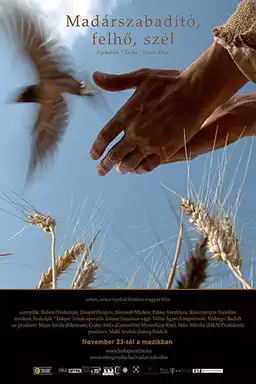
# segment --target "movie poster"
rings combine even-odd
[[[256,116],[255,70],[256,54],[256,9],[254,0],[207,1],[199,0],[93,0],[0,0],[1,85],[0,90],[1,136],[0,145],[0,292],[4,313],[2,331],[15,353],[12,362],[19,377],[50,376],[77,376],[84,381],[106,376],[140,378],[152,375],[170,380],[174,376],[224,376],[233,372],[225,357],[253,336],[253,313],[247,314],[255,284],[254,269],[255,224],[254,179]],[[26,362],[17,359],[23,347],[27,352]],[[216,357],[215,352],[223,342],[222,352]],[[209,357],[202,353],[210,345]],[[211,354],[218,360],[210,360]]]

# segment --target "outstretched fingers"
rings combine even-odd
[[[140,163],[131,173],[136,174],[143,174],[151,172],[153,170],[158,167],[161,163],[160,156],[159,156],[156,154],[151,154],[144,158]]]
[[[139,112],[137,107],[136,109],[136,105],[140,96],[135,92],[131,97],[125,104],[106,125],[102,128],[92,146],[90,151],[90,155],[93,160],[98,160],[103,154],[107,148],[110,143],[122,132],[126,132],[129,127],[131,127],[132,121]]]
[[[106,174],[112,170],[115,165],[123,160],[129,153],[131,151],[135,148],[134,147],[132,143],[126,139],[125,135],[120,141],[111,148],[107,154],[101,161],[97,166],[96,169],[99,175],[102,176],[106,175]]]

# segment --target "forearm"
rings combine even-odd
[[[249,81],[238,68],[224,47],[215,42],[214,42],[208,49],[181,74],[186,77],[195,93],[194,98],[195,102],[200,104],[201,111],[203,111],[202,115],[202,119],[206,118],[219,106],[224,103]]]
[[[198,133],[171,159],[171,162],[183,161],[187,156],[192,158],[226,146],[242,138],[256,135],[256,93],[250,93],[246,94],[238,94],[231,98],[214,111],[211,115],[202,125]]]

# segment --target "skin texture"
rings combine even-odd
[[[217,43],[213,43],[200,57],[184,70],[166,70],[144,69],[121,75],[109,75],[95,72],[93,76],[94,82],[102,89],[113,92],[130,89],[135,89],[133,95],[99,133],[90,151],[91,158],[98,161],[104,154],[111,142],[123,131],[123,136],[105,155],[100,161],[96,168],[99,175],[105,175],[116,165],[119,172],[124,173],[135,172],[140,174],[151,171],[159,165],[169,163],[181,157],[182,148],[198,135],[203,124],[215,110],[229,100],[239,89],[249,82],[239,70],[226,50]],[[202,139],[196,152],[205,150],[206,146],[202,146]],[[209,130],[216,122],[216,115],[211,126],[210,121],[207,126]],[[211,135],[204,133],[209,141]],[[196,145],[197,141],[193,145],[193,149]]]
[[[167,163],[177,162],[186,160],[190,158],[195,158],[198,156],[223,147],[233,143],[239,139],[244,137],[253,136],[256,134],[256,93],[251,93],[249,94],[240,94],[233,97],[215,110],[211,116],[205,121],[200,130],[187,144],[187,145],[177,152],[173,158],[169,161]],[[151,167],[155,168],[157,163],[157,159],[152,162]],[[147,172],[143,167],[140,172],[144,173]],[[135,173],[139,172],[138,168]]]

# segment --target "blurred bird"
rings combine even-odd
[[[38,115],[32,132],[33,136],[32,152],[28,171],[27,180],[28,181],[38,165],[42,165],[47,157],[54,154],[63,135],[68,122],[68,109],[67,104],[63,97],[63,93],[67,93],[79,96],[94,96],[100,92],[91,87],[84,81],[78,81],[75,77],[72,62],[72,58],[68,48],[60,46],[57,40],[53,38],[47,24],[43,19],[43,14],[40,9],[34,8],[31,3],[27,6],[10,0],[2,11],[0,25],[4,34],[8,29],[13,38],[14,42],[19,42],[26,56],[31,59],[38,76],[38,83],[24,88],[14,102],[25,103],[35,102],[40,104]]]

